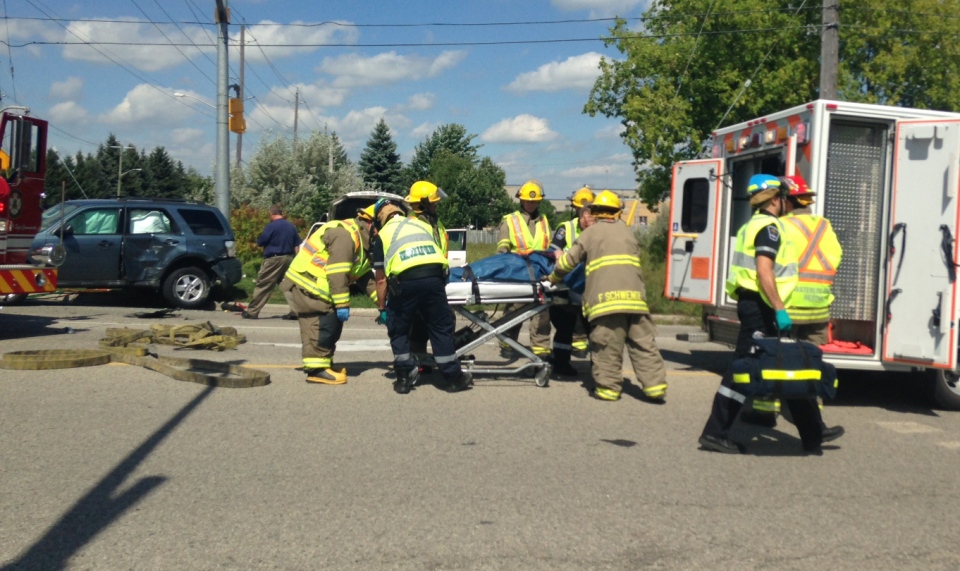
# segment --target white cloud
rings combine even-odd
[[[581,180],[585,180],[601,178],[606,180],[612,177],[620,178],[633,176],[634,174],[630,156],[626,154],[621,154],[604,158],[598,164],[594,164],[567,169],[560,172],[559,175],[568,178]]]
[[[125,44],[129,45],[100,45],[96,47],[81,45],[68,45],[63,48],[63,57],[68,60],[102,63],[112,65],[123,64],[147,71],[156,71],[173,67],[184,63],[184,56],[191,58],[200,57],[202,53],[215,54],[216,48],[210,44],[210,38],[200,26],[188,26],[158,25],[134,23],[124,18],[116,21],[92,21],[70,22],[62,39],[69,42],[88,41]],[[171,42],[193,44],[200,47],[184,46],[174,47]]]
[[[51,85],[50,92],[51,97],[58,99],[69,100],[78,100],[83,90],[84,82],[81,78],[75,77],[70,77],[63,81],[59,81],[55,82]]]
[[[559,135],[549,128],[549,122],[545,119],[526,114],[522,114],[511,119],[505,119],[490,127],[480,135],[481,141],[491,143],[520,143],[543,142],[555,139]]]
[[[244,56],[247,61],[264,64],[267,60],[314,52],[321,48],[316,45],[348,45],[356,43],[360,31],[351,22],[340,20],[314,25],[300,21],[291,22],[291,25],[279,25],[269,20],[263,20],[247,28],[244,40],[245,47]],[[239,43],[239,31],[232,39]],[[231,58],[235,58],[236,54],[231,54]]]
[[[425,138],[433,133],[440,124],[429,122],[424,122],[419,125],[410,131],[411,136],[418,138]]]
[[[620,123],[615,123],[595,131],[594,135],[594,139],[603,140],[620,140],[620,135],[625,131],[625,127]]]
[[[147,84],[140,84],[128,92],[121,103],[99,116],[98,120],[110,125],[121,126],[137,126],[156,127],[166,125],[174,125],[183,120],[186,115],[185,109],[177,98],[171,96],[173,89],[168,89],[166,92]]]
[[[87,120],[89,115],[85,108],[72,101],[67,101],[55,105],[47,112],[48,120],[55,125],[83,125]]]
[[[405,107],[411,110],[427,110],[433,107],[435,103],[436,97],[433,93],[419,93],[410,96],[407,101]]]
[[[624,16],[639,5],[644,10],[648,4],[648,0],[551,0],[551,4],[558,9],[567,11],[588,10],[591,17],[609,17],[619,15]]]
[[[355,87],[393,84],[402,81],[419,80],[428,77],[434,77],[458,64],[466,55],[466,51],[446,51],[434,58],[400,55],[393,51],[369,57],[365,57],[359,54],[350,54],[325,58],[315,70],[335,76],[334,87]]]
[[[540,66],[537,70],[520,74],[505,89],[518,92],[539,91],[554,92],[568,89],[587,90],[591,88],[600,72],[599,63],[602,56],[595,51],[576,56],[572,56],[561,62],[552,62]]]

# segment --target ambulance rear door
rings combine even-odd
[[[723,163],[722,159],[709,159],[683,162],[674,164],[670,205],[670,219],[665,290],[666,297],[683,301],[711,304],[716,304],[719,257],[718,253],[719,217],[722,184],[721,180]]]
[[[960,120],[901,121],[897,124],[891,208],[886,265],[887,282],[884,311],[886,318],[883,337],[883,361],[949,369],[955,368],[957,356],[958,278],[958,195],[960,181]]]

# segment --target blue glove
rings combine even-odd
[[[350,316],[350,312],[349,308],[340,308],[336,310],[337,319],[342,322],[346,322]]]
[[[789,316],[785,309],[781,309],[776,311],[776,320],[777,326],[780,331],[789,331],[792,327],[792,321]]]
[[[379,310],[379,315],[375,321],[379,325],[387,325],[387,319],[388,315],[386,309],[382,310]]]

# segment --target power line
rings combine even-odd
[[[216,86],[216,81],[205,73],[199,66],[178,47],[174,46],[187,62],[191,64],[198,72],[215,86]],[[172,41],[163,30],[158,23],[153,23],[154,26],[160,34],[172,45]],[[149,17],[146,13],[135,0],[131,0],[134,6],[144,14],[144,16]],[[191,39],[184,34],[188,41]],[[197,46],[191,42],[191,45]]]
[[[8,57],[10,64],[9,72],[10,71],[12,89],[14,94],[14,102],[19,103],[17,95],[15,78],[14,75],[14,67],[11,48],[8,44]],[[9,38],[9,21],[7,18],[7,9],[6,0],[3,0],[4,17],[6,29],[6,37]]]

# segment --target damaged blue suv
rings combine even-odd
[[[58,285],[63,288],[150,288],[160,291],[171,306],[182,308],[198,308],[207,302],[213,285],[232,286],[242,278],[242,264],[235,256],[235,238],[229,223],[217,208],[193,201],[128,198],[112,199],[71,200],[44,212],[40,231],[33,240],[31,252],[62,242],[67,255],[59,270]]]

